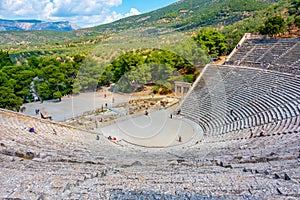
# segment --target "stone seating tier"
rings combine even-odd
[[[194,88],[185,99],[181,105],[182,109],[181,115],[191,118],[205,128],[206,134],[221,134],[245,128],[251,128],[282,120],[288,120],[284,127],[276,127],[286,131],[294,128],[293,124],[299,114],[299,108],[298,108],[300,97],[300,80],[297,76],[271,71],[258,70],[254,68],[212,65],[208,65],[206,70],[196,84]],[[218,77],[209,71],[218,71],[222,76]],[[213,80],[213,87],[210,86],[210,80]],[[209,75],[209,79],[205,78]],[[200,86],[196,85],[200,82]]]
[[[282,72],[300,75],[300,38],[288,38],[284,39],[247,39],[242,45],[237,48],[235,52],[225,64],[233,65],[248,66],[257,67],[263,69],[270,69]]]

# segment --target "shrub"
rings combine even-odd
[[[156,94],[159,92],[159,87],[158,86],[154,86],[152,89],[153,93]]]

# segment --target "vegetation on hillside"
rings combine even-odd
[[[10,109],[19,110],[22,103],[33,101],[35,97],[41,100],[56,99],[61,100],[61,97],[68,94],[90,91],[95,91],[103,85],[116,84],[115,89],[122,92],[131,92],[146,84],[153,84],[165,89],[164,91],[170,90],[174,81],[179,80],[193,82],[197,76],[198,72],[195,67],[200,67],[205,65],[209,60],[205,51],[194,41],[189,37],[177,33],[160,36],[156,36],[155,29],[146,29],[141,32],[135,31],[114,36],[114,40],[101,42],[101,44],[94,48],[88,56],[84,54],[47,56],[36,56],[36,54],[28,54],[29,58],[24,62],[4,62],[5,60],[10,61],[13,56],[8,54],[8,52],[2,51],[2,56],[3,66],[0,68],[3,73],[3,85],[11,89],[9,93],[17,95],[9,97],[20,100],[12,106],[1,106]],[[13,83],[9,85],[9,81]]]
[[[8,65],[12,65],[12,61],[11,60],[8,52],[1,50],[0,51],[0,67],[6,66]]]
[[[148,27],[152,26],[157,27],[167,27],[181,31],[185,31],[207,26],[227,25],[253,15],[255,11],[262,10],[277,2],[276,0],[246,0],[242,1],[238,0],[220,0],[216,1],[206,0],[183,0],[160,9],[148,13],[119,20],[110,24],[102,25],[97,27],[93,27],[92,30],[102,31],[117,31],[140,27]]]
[[[193,82],[199,73],[198,69],[209,61],[207,54],[211,57],[220,56],[230,52],[246,32],[259,33],[270,35],[283,36],[287,33],[299,34],[300,26],[300,19],[299,0],[291,0],[273,4],[277,1],[258,1],[254,0],[238,1],[221,0],[217,1],[199,0],[187,0],[178,2],[165,8],[138,16],[134,16],[106,25],[67,33],[45,32],[22,32],[14,33],[10,32],[0,33],[1,41],[5,43],[0,53],[0,107],[18,111],[22,103],[33,101],[36,96],[41,100],[58,99],[67,94],[88,91],[94,91],[103,85],[115,84],[115,89],[122,92],[130,92],[141,88],[146,84],[156,85],[153,92],[163,91],[167,92],[176,80]],[[174,32],[174,29],[181,31],[192,30],[193,34],[192,38],[180,32]],[[269,8],[259,11],[271,4]],[[116,32],[128,28],[127,31]],[[199,25],[205,27],[199,29]]]
[[[154,84],[160,87],[168,85],[168,88],[171,90],[174,81],[185,81],[192,82],[197,78],[198,73],[194,65],[187,60],[180,56],[172,52],[165,50],[157,49],[150,50],[135,52],[129,52],[122,55],[116,59],[115,58],[102,75],[100,80],[100,84],[104,84],[108,85],[111,83],[117,83],[116,87],[119,91],[124,92],[131,92],[138,88],[142,88],[146,84]],[[201,62],[205,63],[205,59]],[[202,52],[203,56],[206,53]]]
[[[287,1],[282,1],[276,4],[271,6],[264,10],[256,12],[253,16],[224,27],[221,31],[228,39],[228,52],[231,52],[232,50],[240,40],[245,33],[262,33],[268,35],[278,36],[280,37],[284,36],[288,37],[293,36],[300,37],[300,11],[299,9],[300,5],[299,0],[289,0]],[[274,19],[277,19],[279,21],[274,23]],[[279,31],[274,31],[274,29]]]
[[[271,17],[268,17],[264,24],[259,27],[259,33],[265,35],[270,35],[272,36],[277,34],[284,33],[285,28],[286,24],[285,20],[280,16],[275,16]]]
[[[17,49],[23,49],[28,47],[32,48],[37,46],[42,47],[45,45],[56,46],[57,41],[61,44],[69,44],[76,40],[77,41],[82,41],[83,44],[93,41],[97,43],[99,37],[105,37],[118,32],[130,29],[135,29],[149,27],[153,27],[157,28],[162,27],[178,31],[192,31],[200,27],[213,26],[226,26],[242,19],[248,18],[258,11],[265,9],[279,0],[246,0],[242,1],[238,0],[220,0],[216,1],[206,0],[183,0],[163,8],[147,13],[122,19],[111,23],[89,28],[66,32],[48,31],[28,31],[24,32],[16,31],[0,32],[0,49],[4,49],[9,50],[10,48]]]
[[[196,36],[193,36],[193,39],[199,43],[208,53],[210,55],[213,57],[215,57],[222,56],[226,54],[227,46],[227,38],[218,31],[211,28],[204,28],[199,31]]]

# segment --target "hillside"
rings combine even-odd
[[[140,27],[149,27],[153,26],[158,27],[166,27],[174,29],[178,31],[184,31],[206,26],[210,26],[227,25],[253,15],[255,11],[262,10],[268,7],[272,4],[278,2],[277,0],[246,0],[242,2],[238,0],[183,0],[178,2],[157,10],[147,13],[141,15],[128,17],[112,23],[95,27],[90,30],[97,31],[115,31]]]
[[[170,28],[177,31],[187,31],[207,26],[222,26],[230,24],[253,15],[256,11],[264,9],[277,2],[279,0],[246,0],[242,3],[237,0],[183,0],[168,6],[145,14],[133,16],[119,20],[115,22],[90,28],[67,32],[36,31],[22,32],[8,31],[10,32],[0,32],[0,45],[8,44],[11,49],[11,45],[23,43],[28,44],[35,44],[54,43],[58,41],[70,41],[79,39],[85,41],[98,36],[99,34],[106,35],[124,30],[139,28],[155,27],[160,28]]]
[[[228,43],[229,51],[231,51],[242,37],[246,33],[259,33],[259,29],[265,22],[269,17],[278,16],[284,19],[285,23],[285,28],[284,33],[279,34],[273,36],[278,37],[285,37],[289,38],[291,37],[295,38],[296,37],[300,37],[300,13],[299,8],[300,4],[298,0],[293,0],[289,1],[283,1],[273,5],[263,10],[257,12],[252,16],[248,18],[234,23],[225,27],[220,31],[229,38]]]

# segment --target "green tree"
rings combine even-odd
[[[114,60],[111,65],[111,71],[115,72],[114,73],[113,76],[113,82],[116,82],[127,72],[134,69],[134,68],[143,64],[144,60],[142,56],[135,54],[131,53],[127,53],[122,55],[118,58],[119,59]]]
[[[79,78],[78,78],[74,80],[72,93],[75,94],[79,94],[81,92],[82,88],[82,86],[79,80]]]
[[[175,67],[179,70],[183,68],[184,67],[182,66],[190,68],[188,69],[193,71],[189,73],[194,72],[195,68],[195,67],[204,66],[209,62],[208,54],[207,54],[206,50],[201,47],[198,42],[197,42],[191,38],[184,41],[178,45],[176,45],[168,47],[168,49],[176,55],[177,59],[181,60],[181,67],[179,68]]]
[[[23,103],[23,99],[15,95],[14,92],[13,86],[14,84],[12,83],[16,81],[10,80],[7,74],[0,70],[0,107],[6,109],[12,110],[19,111],[20,107]]]
[[[53,98],[55,99],[59,99],[59,101],[61,101],[62,95],[63,94],[59,91],[57,91],[53,93]]]
[[[6,51],[0,50],[0,70],[1,68],[1,67],[6,66],[10,66],[14,64],[11,62],[10,56],[9,58],[9,53]]]
[[[46,57],[46,58],[41,59],[39,63],[39,68],[41,69],[50,65],[59,66],[61,64],[59,60],[55,58]]]
[[[1,70],[0,71],[0,86],[6,86],[8,79],[8,75]]]
[[[39,81],[34,82],[38,86],[36,87],[38,95],[41,100],[41,101],[54,98],[54,94],[55,92],[59,92],[63,95],[67,94],[66,86],[66,82],[65,75],[62,71],[62,69],[59,64],[58,66],[52,64],[48,64],[50,65],[43,67],[40,71],[39,77]]]
[[[28,65],[33,68],[39,68],[39,64],[41,59],[40,59],[35,56],[33,56],[29,58],[28,61]]]
[[[269,35],[273,35],[271,36],[281,33],[283,33],[285,29],[286,25],[286,23],[284,19],[280,16],[272,16],[274,17],[269,17],[265,22],[259,29],[260,34]]]
[[[77,76],[79,64],[78,66],[77,63],[72,62],[68,62],[66,63],[62,63],[60,66],[60,70],[64,75],[64,79],[62,80],[64,83],[65,87],[62,89],[65,89],[61,92],[64,94],[68,94],[72,93],[73,88],[75,79]]]
[[[81,65],[84,61],[86,58],[85,56],[79,55],[78,54],[73,56],[73,60],[76,65]]]
[[[17,111],[19,111],[20,107],[23,103],[23,99],[15,95],[13,89],[12,89],[8,87],[0,86],[0,107],[6,109]]]
[[[226,54],[227,44],[227,38],[218,31],[211,28],[204,28],[199,31],[197,35],[193,37],[194,40],[198,42],[201,46],[202,48],[206,50],[208,54],[214,57],[217,56],[221,56]]]
[[[25,100],[29,100],[32,98],[30,92],[30,85],[36,75],[36,73],[28,66],[6,66],[1,69],[8,75],[8,76],[13,86],[10,88],[13,88],[15,94]]]
[[[289,14],[292,15],[296,14],[295,18],[297,16],[299,16],[300,12],[300,0],[292,0],[291,3],[290,7],[289,8]]]
[[[101,77],[106,68],[106,65],[103,63],[99,63],[91,58],[87,58],[83,63],[78,72],[78,74],[74,83],[74,93],[76,93],[80,91],[95,91],[98,87],[99,82],[101,79]]]
[[[295,22],[294,22],[297,27],[300,28],[300,15],[295,17]]]
[[[172,78],[176,71],[176,68],[173,67],[169,65],[159,64],[153,64],[151,65],[152,83],[156,83],[158,85],[162,86]]]
[[[43,104],[44,99],[45,100],[50,99],[52,94],[50,93],[53,91],[51,91],[48,83],[46,82],[42,82],[41,84],[37,84],[37,89],[39,98]]]
[[[124,74],[118,82],[115,87],[119,89],[122,92],[131,92],[137,89],[138,88],[143,88],[145,84],[150,83],[152,78],[151,71],[151,66],[149,65],[146,64],[139,66],[128,72]]]

